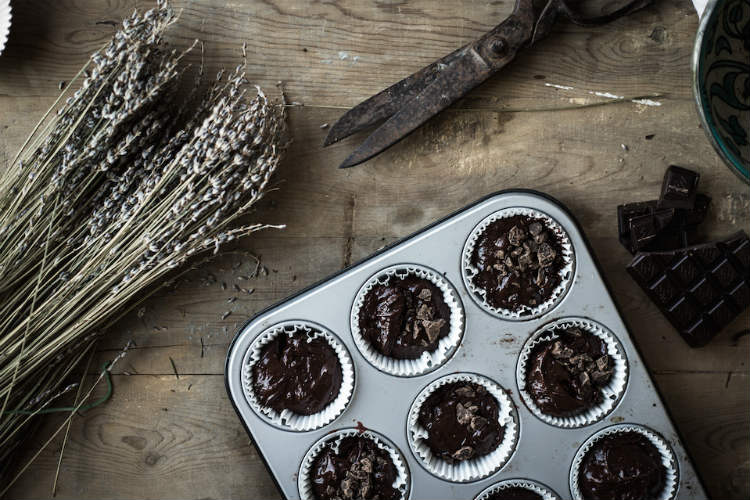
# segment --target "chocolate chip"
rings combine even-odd
[[[464,446],[452,454],[453,458],[460,461],[468,459],[472,457],[474,453],[474,449],[469,446]]]
[[[494,256],[498,259],[502,259],[501,260],[505,258],[505,251],[501,249],[499,249],[495,252]]]
[[[529,225],[528,229],[532,236],[536,236],[540,234],[542,232],[543,228],[542,224],[538,222],[533,222]]]
[[[512,245],[516,246],[520,246],[523,240],[526,236],[525,231],[520,227],[515,225],[508,231],[508,240]]]
[[[432,292],[427,288],[423,288],[420,292],[418,296],[418,298],[424,301],[430,301],[432,296]]]

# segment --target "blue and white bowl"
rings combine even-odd
[[[699,114],[704,128],[714,147],[725,162],[746,182],[750,183],[750,0],[710,0],[702,14],[693,54],[693,88]]]

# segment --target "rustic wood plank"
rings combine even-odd
[[[277,492],[226,398],[215,398],[224,391],[223,376],[184,376],[178,380],[170,376],[115,376],[116,396],[110,403],[75,420],[66,449],[57,498],[101,498],[114,496],[125,499],[156,498],[277,498]],[[747,498],[749,461],[747,451],[750,440],[748,430],[746,389],[748,382],[747,374],[732,377],[727,387],[725,374],[674,373],[658,375],[656,381],[665,392],[679,430],[688,438],[687,445],[706,481],[706,485],[712,497],[730,500]],[[27,474],[11,492],[9,498],[48,498],[57,461],[59,440],[36,461],[33,474]],[[706,401],[711,401],[711,415],[705,416]]]
[[[270,88],[280,79],[286,81],[290,98],[306,105],[348,107],[484,33],[511,13],[513,2],[434,2],[430,0],[411,0],[407,3],[367,2],[356,0],[304,3],[293,0],[214,2],[207,0],[174,1],[175,8],[182,9],[181,21],[170,36],[183,47],[197,37],[208,40],[206,59],[217,65],[235,66],[242,43],[247,40],[251,78]],[[510,70],[489,82],[464,102],[463,106],[499,108],[514,107],[538,107],[557,100],[556,90],[544,87],[544,82],[574,86],[579,90],[578,99],[591,100],[590,90],[634,97],[655,92],[670,99],[690,100],[688,67],[696,21],[690,1],[657,2],[644,11],[606,27],[584,28],[561,24],[552,37],[518,60]],[[14,23],[7,49],[0,61],[0,95],[55,95],[59,81],[68,80],[87,59],[90,53],[105,43],[114,29],[109,23],[130,14],[137,1],[88,2],[32,0],[14,5]]]

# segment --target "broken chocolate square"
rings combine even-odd
[[[661,194],[658,204],[659,208],[669,208],[692,209],[694,205],[695,201],[698,183],[700,179],[700,175],[696,172],[678,166],[672,165],[666,170],[663,181]]]

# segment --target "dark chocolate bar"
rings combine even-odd
[[[644,249],[657,240],[662,232],[670,225],[675,213],[674,209],[657,209],[650,213],[630,218],[629,224],[630,228],[630,248],[632,253]]]
[[[630,274],[680,333],[687,343],[693,347],[704,346],[725,326],[750,305],[750,241],[746,233],[741,231],[724,240],[663,252],[644,252],[637,254],[627,269]]]
[[[658,204],[659,208],[669,208],[692,209],[694,205],[697,192],[697,188],[700,177],[698,173],[678,166],[672,165],[666,170],[663,181],[661,194]]]

